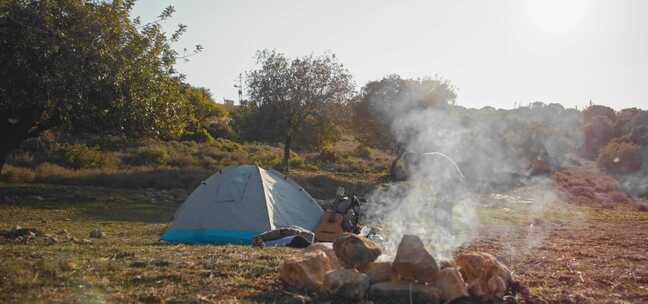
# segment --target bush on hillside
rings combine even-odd
[[[217,121],[219,122],[212,123],[207,126],[207,130],[213,138],[222,138],[230,140],[238,140],[238,135],[235,131],[230,124],[222,121]]]
[[[632,141],[634,143],[641,146],[648,146],[648,125],[642,125],[637,127],[633,128],[630,134],[630,138]]]
[[[242,148],[241,144],[238,143],[230,140],[220,138],[210,143],[210,147],[211,146],[222,151],[231,152],[242,152]]]
[[[642,160],[639,146],[623,139],[615,139],[606,145],[599,154],[597,159],[597,163],[599,167],[609,172],[625,174],[640,171]]]
[[[151,165],[165,165],[170,159],[169,155],[165,149],[158,147],[141,147],[133,153],[125,158],[125,160],[128,164],[136,166]]]
[[[28,183],[32,182],[35,178],[35,173],[31,170],[27,168],[16,167],[11,165],[5,165],[0,176],[0,181],[11,183]]]
[[[84,144],[64,144],[55,152],[55,161],[60,164],[67,167],[77,169],[109,168],[115,167],[119,164],[119,160],[114,154],[100,151],[98,148],[88,146]]]
[[[338,160],[338,156],[333,147],[334,146],[328,145],[324,145],[326,146],[321,147],[319,151],[317,158],[318,161],[330,163],[334,163]]]
[[[296,154],[291,153],[291,156],[289,160],[289,166],[292,168],[304,168],[305,166],[305,159],[300,156]]]
[[[608,117],[600,115],[592,117],[590,122],[585,125],[584,134],[585,137],[584,142],[584,156],[593,159],[595,159],[599,152],[611,139],[615,137],[614,121],[613,121]]]
[[[365,159],[371,159],[372,157],[372,152],[370,148],[365,145],[361,145],[363,144],[359,145],[354,149],[353,154],[358,157]]]
[[[196,131],[190,131],[186,132],[182,135],[181,140],[186,141],[193,141],[201,143],[210,142],[214,140],[213,136],[212,136],[206,129],[202,128]]]
[[[583,115],[585,124],[589,123],[594,117],[599,116],[604,116],[608,118],[613,121],[617,120],[616,119],[616,115],[615,111],[611,108],[606,106],[598,105],[592,105],[587,108],[583,111]]]

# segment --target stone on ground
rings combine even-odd
[[[324,282],[325,274],[335,269],[332,260],[322,251],[315,251],[300,255],[289,257],[280,267],[279,272],[281,280],[291,287],[302,289],[308,289],[314,291],[318,291],[322,289]]]
[[[468,285],[468,291],[473,296],[489,299],[500,298],[504,295],[508,286],[512,280],[512,275],[509,269],[490,254],[481,252],[468,252],[460,255],[456,258],[456,262],[459,267],[464,279]]]
[[[370,285],[369,276],[354,269],[339,269],[334,271],[327,273],[324,280],[324,288],[327,293],[334,298],[339,298],[349,300],[361,300],[365,298],[368,289]]]
[[[382,282],[371,285],[369,292],[370,299],[375,300],[382,300],[387,301],[390,303],[429,303],[431,304],[440,303],[439,291],[433,287],[419,284],[403,282]]]
[[[423,282],[432,282],[434,281],[439,270],[438,266],[435,260],[425,248],[423,243],[418,236],[412,235],[404,235],[398,247],[396,256],[392,266],[395,273],[403,280]]]
[[[335,253],[344,268],[364,268],[371,262],[375,261],[381,255],[381,249],[375,242],[364,237],[349,233],[345,233],[337,238],[334,243],[333,246]]]
[[[449,267],[441,270],[438,275],[436,281],[434,285],[440,290],[440,295],[443,300],[449,302],[457,298],[464,297],[468,296],[467,286],[462,277],[458,269],[453,267]]]
[[[341,268],[340,263],[331,244],[329,243],[314,243],[303,250],[304,253],[314,252],[319,251],[324,252],[330,260],[334,269]]]
[[[390,281],[394,276],[392,268],[391,262],[372,262],[362,269],[359,270],[364,273],[365,273],[369,276],[371,284]]]

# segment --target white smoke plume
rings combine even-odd
[[[508,249],[513,255],[539,245],[546,236],[548,229],[543,220],[549,210],[562,203],[549,178],[525,178],[534,160],[541,160],[553,166],[559,166],[565,159],[566,154],[580,144],[580,134],[570,127],[577,124],[581,116],[556,107],[549,110],[562,112],[559,116],[548,114],[546,109],[522,109],[508,111],[492,110],[474,110],[451,106],[445,109],[411,107],[411,101],[395,101],[384,112],[391,116],[391,131],[397,141],[405,144],[406,150],[417,156],[409,160],[403,156],[411,174],[407,182],[382,185],[366,196],[369,203],[364,211],[366,223],[380,227],[381,242],[387,256],[393,256],[400,240],[404,234],[417,234],[436,257],[448,259],[459,247],[467,244],[484,233],[484,225],[480,221],[480,209],[489,207],[483,201],[484,193],[496,193],[502,189],[509,190],[516,186],[524,186],[527,192],[508,203],[522,204],[528,209],[521,216],[517,214],[518,222],[528,222],[525,240]],[[498,229],[500,236],[520,234],[520,227],[502,223]],[[555,134],[548,134],[533,129],[533,123],[549,125]],[[563,119],[569,114],[570,120],[556,124],[550,121]],[[455,170],[455,162],[447,160],[446,156],[455,161],[465,176]]]

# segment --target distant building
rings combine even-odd
[[[224,99],[224,103],[226,106],[233,107],[234,105],[234,100],[228,99]]]

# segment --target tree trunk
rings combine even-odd
[[[0,174],[2,174],[2,171],[7,158],[10,152],[10,151],[6,146],[2,146],[1,148],[0,146]]]
[[[398,164],[399,162],[404,156],[407,152],[407,150],[403,149],[398,149],[398,155],[393,161],[390,167],[390,174],[392,181],[402,181],[406,179],[407,179],[406,173],[404,172],[399,172],[398,168]]]
[[[7,159],[11,152],[19,147],[22,140],[20,141],[14,141],[8,138],[3,136],[1,139],[5,140],[4,144],[0,147],[0,174],[1,174],[5,163]]]
[[[0,143],[2,143],[0,146],[0,173],[1,173],[7,158],[13,150],[17,149],[23,141],[31,136],[36,136],[42,131],[38,128],[34,128],[35,123],[32,117],[38,117],[37,112],[25,112],[28,114],[15,118],[7,112],[0,112]],[[16,122],[11,120],[16,119]]]
[[[283,168],[284,174],[288,175],[289,171],[289,159],[290,155],[291,135],[287,135],[284,147],[283,162]]]

